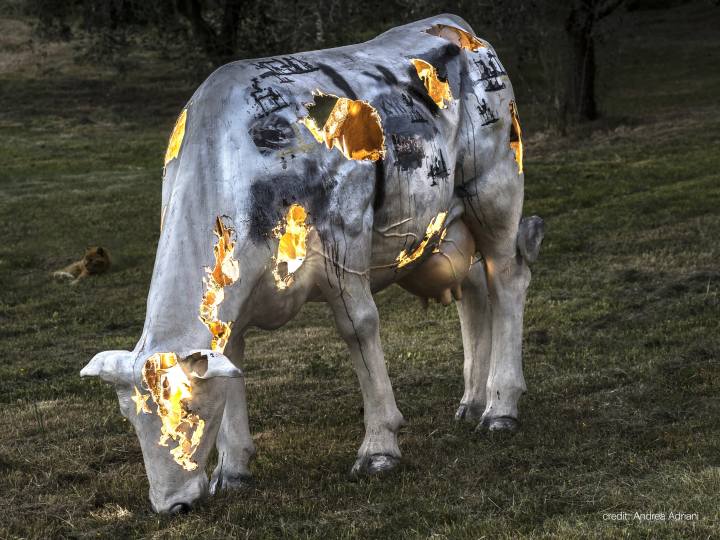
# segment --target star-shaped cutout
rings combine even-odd
[[[136,406],[136,414],[140,414],[141,412],[148,413],[152,413],[148,406],[147,401],[151,395],[147,394],[141,394],[137,387],[135,385],[133,395],[131,398]]]

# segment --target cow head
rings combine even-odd
[[[208,485],[205,467],[221,422],[226,399],[227,378],[242,377],[241,373],[224,354],[207,350],[199,350],[186,353],[156,353],[135,363],[136,354],[126,351],[107,351],[97,354],[81,372],[81,376],[97,376],[114,385],[122,413],[132,424],[140,442],[150,487],[149,494],[153,508],[158,512],[175,512],[187,510],[197,500],[206,494]]]

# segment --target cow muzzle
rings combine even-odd
[[[208,492],[208,480],[204,472],[196,475],[181,486],[172,488],[172,492],[155,489],[151,486],[150,493],[150,500],[153,510],[158,513],[169,514],[180,514],[189,512],[194,506],[207,496]]]

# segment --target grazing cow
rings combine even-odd
[[[523,201],[522,138],[511,84],[491,45],[476,37],[468,24],[454,15],[441,15],[390,30],[367,43],[322,51],[234,62],[217,69],[197,90],[179,116],[165,156],[160,235],[142,335],[134,350],[99,352],[80,373],[114,382],[123,414],[131,420],[142,445],[153,508],[159,512],[183,510],[208,491],[235,487],[247,480],[254,449],[248,421],[242,365],[245,330],[251,326],[274,330],[289,321],[307,301],[324,301],[330,305],[338,331],[347,344],[363,392],[365,433],[352,474],[373,474],[392,469],[401,457],[396,435],[404,420],[396,405],[379,338],[379,318],[372,294],[394,283],[425,299],[457,304],[462,328],[465,390],[455,417],[475,421],[489,430],[515,428],[519,398],[525,390],[521,360],[522,318],[530,272],[527,264],[536,258],[543,235],[541,218],[520,219]],[[209,484],[204,469],[214,443],[220,457]]]

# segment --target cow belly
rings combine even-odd
[[[455,221],[448,228],[441,242],[431,255],[409,274],[400,280],[399,284],[408,291],[422,298],[432,298],[446,305],[451,303],[453,296],[458,300],[461,294],[460,286],[468,272],[475,249],[475,242],[467,226],[461,221]]]

